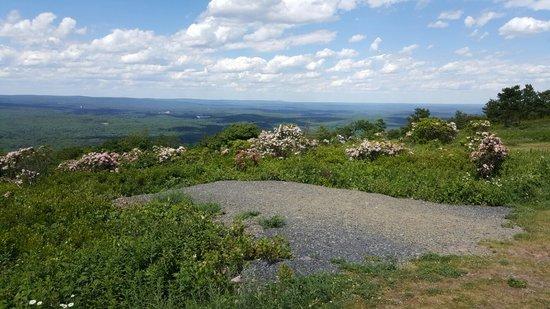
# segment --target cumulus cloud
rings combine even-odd
[[[348,42],[351,43],[356,43],[362,41],[366,38],[366,36],[361,34],[357,34],[353,35],[353,36],[349,38]]]
[[[378,37],[371,43],[370,48],[370,50],[375,51],[379,51],[380,45],[382,41],[383,40],[379,37]]]
[[[428,26],[430,28],[439,28],[439,29],[448,27],[450,23],[439,20],[437,20],[437,21],[429,23]]]
[[[461,10],[456,10],[452,11],[447,11],[441,12],[438,18],[440,20],[456,20],[460,19],[463,13],[463,11]]]
[[[401,49],[400,53],[406,54],[410,54],[420,46],[417,44],[411,44],[413,45],[406,46]]]
[[[469,47],[464,47],[455,51],[454,53],[461,56],[465,56],[470,57],[474,55],[471,52]]]
[[[545,21],[536,19],[531,17],[515,17],[499,28],[499,34],[509,39],[521,36],[537,34],[538,33],[550,31],[550,20]]]
[[[55,14],[48,12],[41,13],[32,19],[22,19],[17,11],[11,11],[3,22],[0,21],[0,37],[6,37],[19,43],[26,44],[51,43],[56,44],[71,34],[84,34],[85,28],[76,28],[76,21],[70,17],[66,17],[57,25],[54,23],[57,18]]]
[[[44,87],[52,86],[70,89],[93,89],[90,94],[106,93],[135,96],[153,93],[159,96],[191,95],[211,97],[226,93],[230,96],[238,92],[246,94],[251,98],[272,98],[286,92],[294,94],[301,92],[306,99],[312,93],[318,93],[328,100],[331,95],[342,101],[347,94],[367,94],[379,90],[385,93],[408,93],[421,89],[489,89],[497,90],[508,84],[523,80],[550,86],[550,66],[528,59],[523,62],[502,60],[497,54],[476,60],[469,49],[457,53],[465,57],[453,62],[443,63],[414,59],[418,44],[405,46],[393,53],[383,53],[381,49],[382,39],[376,36],[371,45],[372,55],[349,48],[327,48],[323,45],[334,40],[337,33],[317,22],[334,22],[344,12],[365,3],[373,7],[385,7],[400,1],[345,1],[329,0],[304,2],[302,9],[311,10],[306,17],[298,14],[299,6],[288,7],[290,11],[281,16],[272,15],[280,5],[293,5],[290,0],[228,1],[214,1],[191,25],[172,34],[159,34],[147,29],[115,29],[89,39],[78,35],[85,30],[71,17],[58,17],[45,13],[26,19],[14,11],[0,21],[0,63],[1,89],[26,81]],[[507,37],[546,31],[545,21],[530,22],[530,26],[502,26],[500,34]],[[484,36],[486,32],[473,28],[471,34],[475,38]],[[440,15],[440,21],[454,20],[452,14]],[[277,51],[275,56],[262,51]],[[307,48],[292,48],[312,44]]]
[[[541,10],[550,10],[550,0],[504,0],[505,4],[505,7],[510,8],[521,7],[525,7],[536,11]]]
[[[475,18],[471,16],[467,16],[464,21],[464,24],[468,27],[472,27],[476,26],[478,27],[482,27],[492,20],[504,16],[503,14],[491,11],[490,11],[482,13],[478,18]]]

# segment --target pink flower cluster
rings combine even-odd
[[[24,169],[22,169],[16,176],[15,180],[13,182],[17,184],[17,185],[21,185],[25,183],[31,183],[41,174],[35,171]]]
[[[249,166],[257,166],[259,163],[262,157],[261,153],[257,150],[253,148],[250,149],[242,150],[237,151],[237,152],[234,159],[235,161],[235,165],[238,169],[243,170],[244,170]]]
[[[0,182],[2,180],[15,183],[19,185],[32,182],[39,176],[38,172],[28,169],[27,164],[29,161],[37,160],[41,160],[40,155],[43,155],[43,146],[36,149],[32,147],[27,147],[12,151],[3,156],[0,156]]]
[[[346,153],[350,159],[368,159],[373,160],[382,155],[392,156],[397,155],[407,150],[407,149],[403,144],[388,142],[390,141],[373,141],[365,140],[358,145],[358,146],[345,149]]]
[[[120,164],[121,157],[118,153],[112,152],[92,152],[82,156],[79,160],[69,160],[62,163],[57,167],[60,169],[70,171],[98,171],[102,170],[117,171]]]
[[[18,164],[23,160],[35,154],[36,150],[32,147],[24,148],[9,152],[5,155],[0,157],[0,171],[6,171],[16,169]]]
[[[494,134],[485,134],[484,138],[481,141],[477,149],[470,154],[470,158],[474,163],[476,165],[478,174],[483,177],[488,178],[498,171],[503,162],[508,155],[508,149],[503,144],[500,138],[499,138]]]
[[[187,151],[186,147],[181,146],[177,148],[165,147],[154,146],[153,148],[153,152],[157,155],[158,159],[158,161],[162,163],[163,162],[170,161],[174,159]]]
[[[122,162],[128,163],[132,163],[135,162],[144,154],[143,151],[137,148],[135,148],[131,150],[131,151],[123,153],[120,158]]]
[[[287,125],[280,125],[272,131],[262,131],[258,137],[249,140],[252,144],[252,148],[256,150],[263,155],[268,156],[281,157],[287,157],[292,154],[299,154],[307,149],[318,146],[318,142],[315,140],[308,140],[301,129],[297,125],[289,124]]]

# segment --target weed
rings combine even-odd
[[[275,228],[279,228],[283,227],[286,223],[286,220],[282,217],[277,215],[270,218],[262,218],[259,220],[259,224],[265,229]]]
[[[251,218],[256,217],[260,215],[260,213],[259,211],[249,210],[251,211],[246,211],[236,215],[235,219],[237,220],[244,221]]]
[[[526,288],[527,286],[527,282],[524,280],[519,279],[511,277],[507,280],[508,287],[509,286],[515,288]]]

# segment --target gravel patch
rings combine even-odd
[[[359,262],[367,256],[376,256],[395,259],[400,261],[416,257],[429,252],[444,254],[485,254],[487,249],[478,245],[481,240],[506,240],[522,230],[517,227],[511,228],[502,227],[507,221],[504,217],[510,212],[509,208],[497,207],[448,205],[409,199],[395,198],[384,195],[344,189],[338,189],[298,183],[273,181],[220,181],[170,191],[186,193],[193,200],[200,203],[218,203],[223,209],[222,221],[229,222],[238,215],[248,211],[259,211],[261,215],[247,220],[248,230],[256,236],[284,235],[290,243],[294,257],[289,261],[284,261],[298,274],[308,274],[319,271],[337,271],[331,260],[337,258]],[[244,273],[244,277],[273,277],[278,266],[256,261]],[[257,223],[259,218],[268,218],[276,215],[284,217],[287,223],[281,228],[263,230]],[[158,195],[142,195],[119,199],[114,202],[121,207],[147,202]]]

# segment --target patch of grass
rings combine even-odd
[[[269,218],[260,218],[259,220],[259,224],[265,229],[276,228],[280,228],[286,225],[286,220],[282,216],[276,215]]]
[[[251,210],[252,211],[246,211],[236,215],[235,219],[238,220],[244,221],[248,219],[256,217],[260,215],[260,212]]]
[[[419,259],[417,264],[418,270],[418,276],[423,279],[431,282],[435,282],[443,279],[444,278],[457,278],[467,273],[468,272],[455,266],[453,262],[460,258],[455,256],[442,256],[437,254],[431,253],[423,256]]]
[[[508,287],[509,286],[515,288],[526,288],[527,286],[527,282],[524,280],[519,279],[511,277],[507,280]]]

